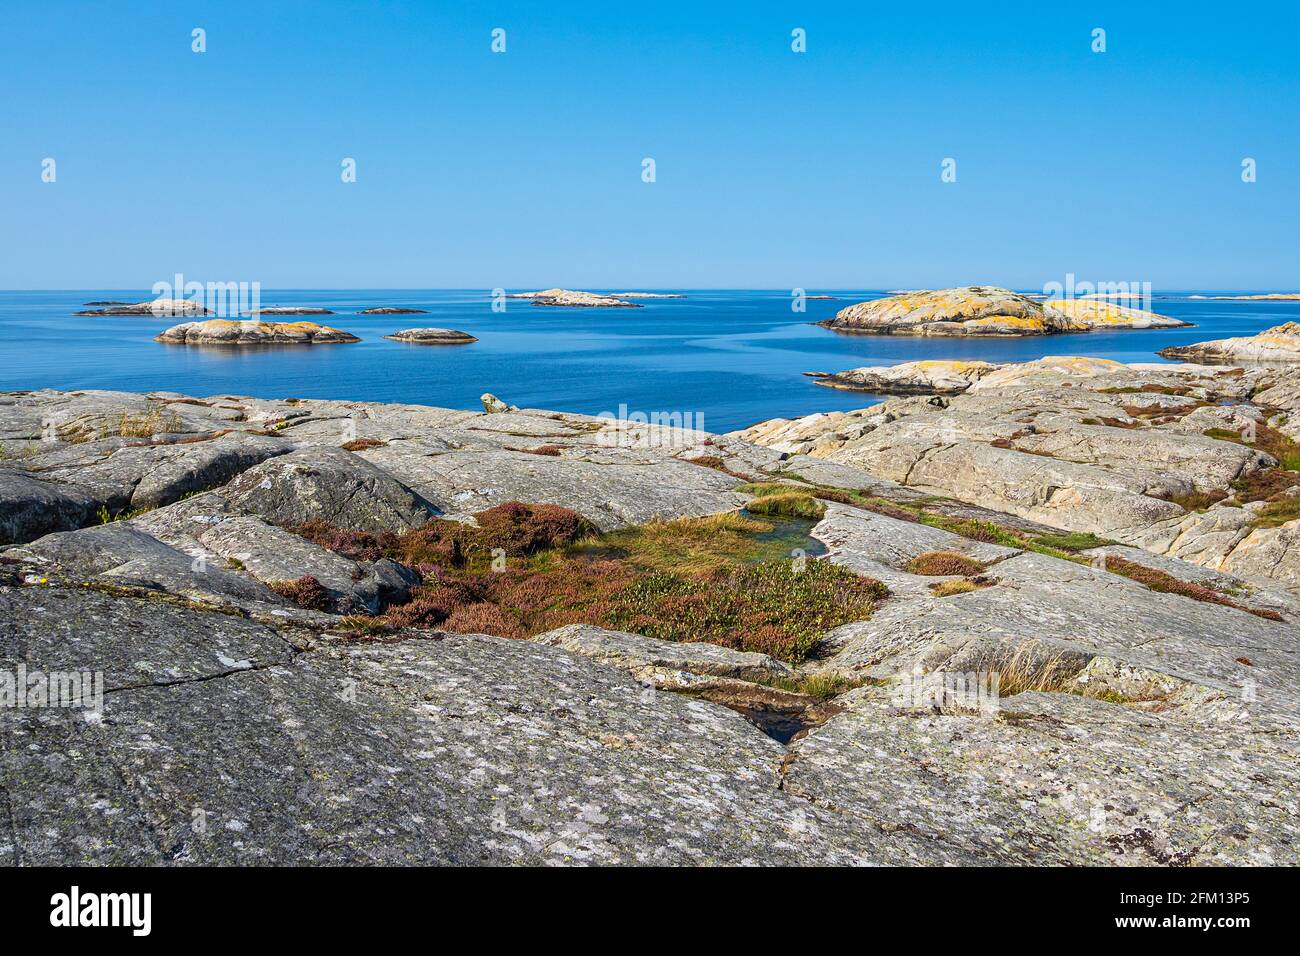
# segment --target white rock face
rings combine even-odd
[[[1236,337],[1162,349],[1159,354],[1167,358],[1215,364],[1300,363],[1300,323],[1289,322],[1248,337]]]

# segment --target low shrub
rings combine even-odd
[[[929,587],[933,597],[945,597],[978,590],[978,586],[969,580],[963,579],[956,579],[946,581],[936,582]]]
[[[970,576],[981,574],[985,568],[983,564],[961,553],[949,551],[932,551],[919,554],[904,565],[904,569],[912,574],[932,576],[951,576],[955,575]]]
[[[308,610],[329,611],[334,607],[329,591],[322,586],[314,576],[306,575],[295,580],[267,582],[267,586],[277,594],[291,601],[300,608]]]

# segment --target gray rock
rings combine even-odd
[[[293,446],[282,439],[243,432],[232,432],[206,440],[159,444],[130,444],[116,438],[90,444],[97,446],[71,458],[83,446],[72,446],[63,453],[63,461],[37,461],[39,476],[84,490],[111,513],[152,508],[173,502],[185,495],[219,486],[260,462],[291,451]]]
[[[321,646],[283,663],[268,660],[277,639],[268,631],[251,627],[231,635],[253,667],[197,679],[160,681],[108,694],[101,719],[70,710],[0,712],[0,788],[8,797],[9,811],[0,821],[0,859],[7,863],[186,864],[506,864],[513,863],[732,864],[976,862],[960,847],[856,824],[778,788],[782,747],[729,710],[681,696],[648,691],[623,673],[549,647],[482,636],[447,636],[385,644]],[[179,618],[108,623],[84,633],[86,658],[160,661],[183,675],[210,668],[211,651],[194,636],[209,632],[208,616],[184,610]],[[49,641],[20,633],[6,645],[31,667],[50,666]],[[65,627],[46,613],[37,630]],[[58,613],[80,616],[85,608],[72,601]],[[49,601],[25,591],[18,602]]]
[[[43,481],[20,471],[0,468],[0,545],[25,542],[48,533],[78,528],[92,521],[97,508],[96,499],[79,489]]]
[[[698,674],[754,681],[793,676],[793,672],[789,666],[765,654],[739,651],[706,643],[678,643],[589,625],[573,624],[532,637],[533,642],[561,648],[634,673],[644,668],[666,668]]]
[[[431,344],[435,345],[450,344],[467,344],[477,341],[477,338],[462,331],[442,328],[413,328],[402,330],[383,337],[387,339],[416,344]]]
[[[223,495],[236,507],[248,513],[259,515],[275,524],[288,525],[320,518],[338,527],[355,531],[404,531],[417,528],[442,512],[372,462],[339,448],[312,447],[265,462],[242,473],[225,488]]]
[[[747,498],[730,490],[741,482],[721,472],[669,459],[654,458],[637,465],[615,459],[576,460],[506,451],[454,451],[431,456],[411,454],[395,443],[366,452],[364,456],[449,514],[470,514],[509,501],[556,504],[577,511],[603,530],[665,518],[704,515],[742,508]]]
[[[784,789],[886,832],[906,832],[973,851],[986,860],[1015,865],[1295,865],[1300,828],[1295,815],[1298,770],[1295,728],[1233,705],[1153,713],[1069,694],[1025,693],[1004,699],[994,716],[898,709],[888,688],[862,688],[844,699],[850,709],[794,743],[784,771]]]
[[[177,550],[125,522],[115,522],[107,525],[47,535],[28,544],[4,551],[4,557],[26,563],[42,570],[110,585],[161,591],[196,601],[245,609],[269,610],[284,606],[284,600],[262,584]]]

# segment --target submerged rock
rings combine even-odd
[[[398,331],[383,337],[387,339],[416,344],[444,345],[449,344],[466,344],[478,341],[476,337],[462,331],[442,328],[413,328]]]
[[[839,332],[867,334],[936,335],[1037,335],[1086,330],[1086,324],[1056,309],[1012,291],[995,287],[973,286],[927,292],[911,293],[860,303],[841,310],[832,318],[817,324]]]
[[[1208,341],[1184,346],[1174,346],[1160,350],[1159,354],[1166,358],[1209,364],[1300,363],[1300,323],[1288,322],[1251,336]]]
[[[310,322],[275,323],[252,320],[240,321],[214,319],[175,326],[155,337],[155,341],[173,344],[210,345],[319,344],[359,342],[359,338],[347,332]]]

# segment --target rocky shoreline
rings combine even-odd
[[[102,710],[0,710],[0,861],[7,863],[459,863],[1296,864],[1298,841],[1300,617],[1292,447],[1300,386],[1295,370],[1123,365],[1087,359],[1056,359],[983,371],[962,394],[897,398],[865,410],[770,422],[727,436],[492,403],[492,414],[377,403],[98,391],[0,394],[0,655],[33,671],[102,670],[108,686]],[[671,640],[690,616],[666,614],[670,599],[713,608],[716,642]],[[999,676],[999,697],[986,709],[941,680],[963,673]],[[862,595],[814,610],[828,587]],[[759,528],[795,527],[784,543]]]

